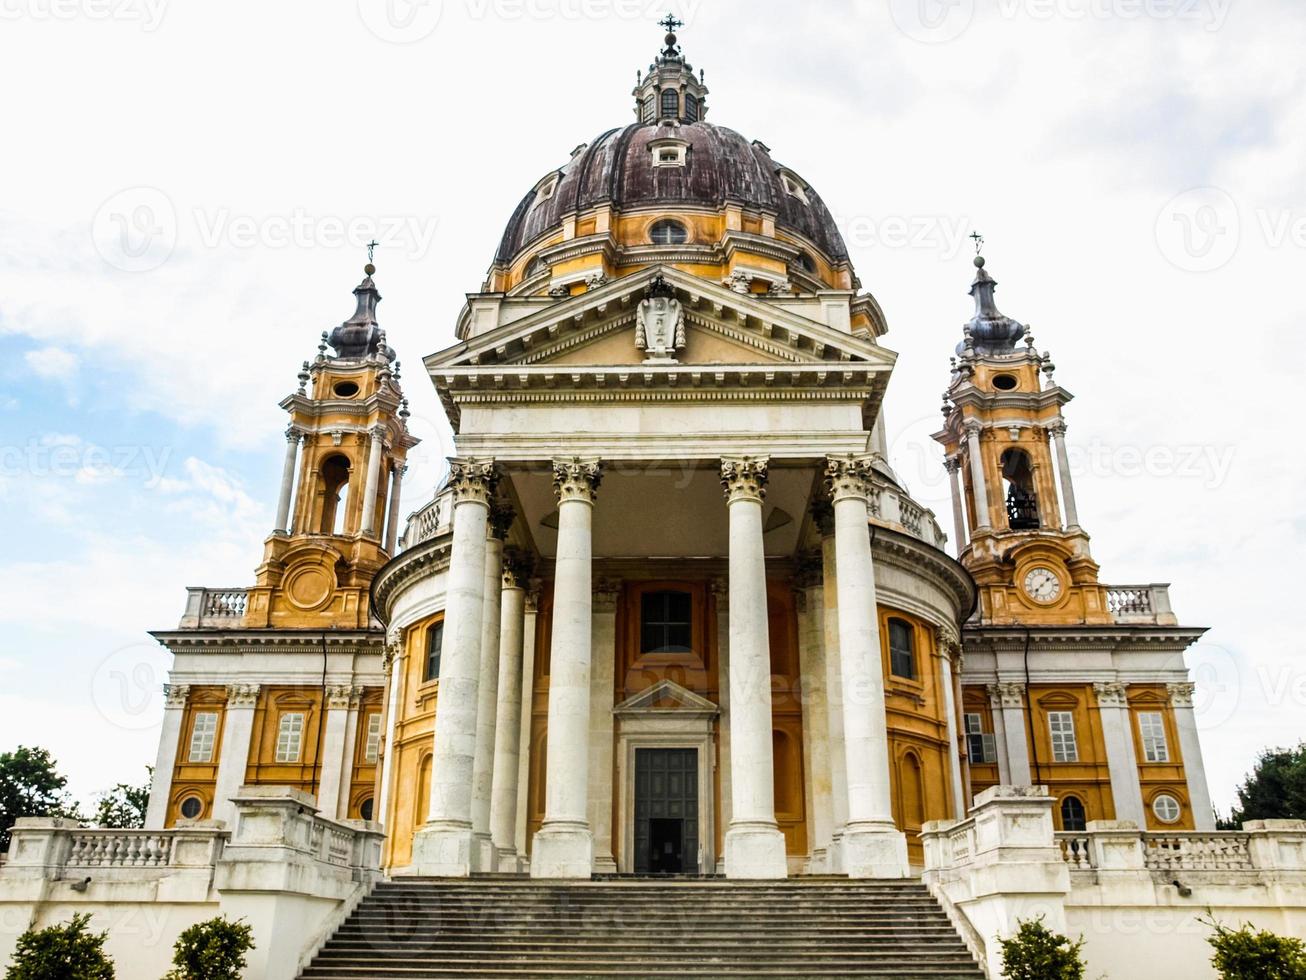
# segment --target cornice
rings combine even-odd
[[[172,652],[229,652],[236,647],[242,652],[256,652],[261,649],[274,649],[279,653],[293,653],[320,654],[324,642],[329,653],[359,652],[380,654],[384,646],[384,631],[380,629],[359,630],[273,629],[215,629],[153,631],[149,634]]]
[[[373,579],[370,598],[372,613],[387,627],[392,613],[391,605],[395,596],[411,583],[447,570],[450,562],[452,545],[452,532],[447,532],[397,556],[381,568]]]

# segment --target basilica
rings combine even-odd
[[[157,831],[231,820],[238,793],[283,786],[311,796],[324,818],[380,825],[386,875],[458,878],[490,873],[560,879],[662,874],[764,880],[816,874],[888,880],[917,874],[926,862],[920,833],[930,822],[963,820],[988,788],[1046,786],[1057,831],[1084,831],[1090,821],[1127,821],[1152,832],[1214,829],[1184,652],[1204,631],[1178,624],[1164,584],[1103,585],[1068,463],[1066,408],[1072,397],[1023,324],[998,310],[995,278],[979,256],[972,283],[958,282],[958,326],[937,357],[944,402],[937,435],[951,483],[952,511],[939,516],[909,496],[888,462],[882,399],[895,364],[886,314],[858,277],[831,212],[807,177],[784,166],[764,143],[709,121],[708,88],[671,33],[633,92],[632,119],[584,142],[532,185],[512,212],[484,281],[456,317],[456,343],[422,362],[455,436],[445,480],[406,514],[405,459],[416,443],[393,347],[423,342],[411,324],[380,328],[374,266],[354,291],[356,312],[327,334],[282,404],[289,421],[277,517],[250,585],[191,588],[179,627],[153,634],[175,656],[146,827]]]

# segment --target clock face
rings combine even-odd
[[[1048,603],[1055,601],[1061,595],[1062,585],[1059,576],[1049,568],[1039,566],[1033,569],[1026,575],[1024,582],[1024,588],[1027,594],[1036,601]]]

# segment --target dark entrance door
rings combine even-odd
[[[637,749],[635,763],[635,872],[645,874],[670,873],[698,874],[698,753],[696,749]]]

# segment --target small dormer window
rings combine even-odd
[[[558,185],[558,177],[555,173],[544,179],[537,187],[536,198],[535,204],[538,204],[548,200],[553,197]]]
[[[653,167],[682,167],[686,165],[688,144],[679,142],[657,141],[651,145]]]
[[[680,104],[679,95],[675,89],[665,89],[661,95],[661,115],[665,118],[678,118],[680,110]]]
[[[540,257],[536,256],[530,260],[525,271],[525,277],[529,279],[547,272],[550,268],[549,264]]]
[[[685,244],[688,240],[688,231],[684,225],[674,220],[665,219],[655,222],[651,227],[649,233],[650,241],[656,245],[674,245]]]
[[[783,186],[786,193],[800,200],[805,204],[809,202],[805,183],[793,173],[786,171],[781,171],[779,175]]]

